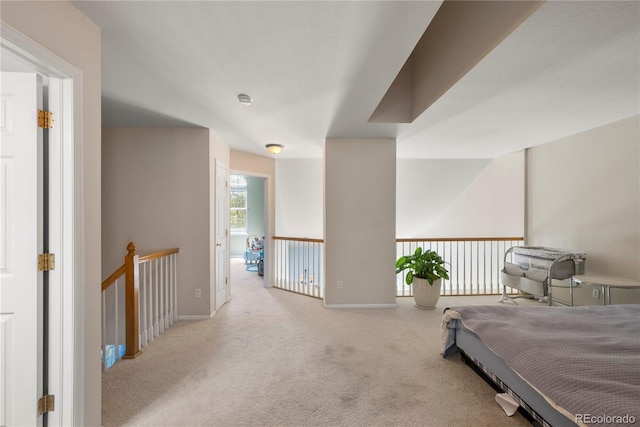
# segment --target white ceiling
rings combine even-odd
[[[440,6],[441,1],[138,1],[72,1],[76,6],[102,29],[102,68],[103,126],[175,127],[190,126],[210,128],[232,148],[269,156],[263,145],[275,142],[286,145],[279,158],[321,157],[326,137],[397,137],[398,158],[491,158],[573,134],[640,113],[640,1],[548,1],[412,124],[367,123],[369,118]],[[255,101],[249,108],[238,104],[237,94],[248,93]]]

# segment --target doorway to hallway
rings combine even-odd
[[[266,243],[267,235],[267,222],[266,178],[232,173],[229,178],[230,202],[230,254],[232,261],[241,260],[246,273],[253,275],[266,287],[269,279],[264,275],[264,267],[268,262],[269,256]],[[230,280],[233,285],[235,283],[234,268],[232,268]]]

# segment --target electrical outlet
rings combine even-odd
[[[342,289],[343,285],[343,283],[340,279],[338,282],[337,280],[337,289]]]
[[[201,289],[197,288],[199,289],[195,289],[195,298],[201,298]]]
[[[599,289],[595,288],[592,291],[592,296],[594,299],[598,299],[599,297]]]

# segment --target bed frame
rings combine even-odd
[[[464,328],[457,329],[456,345],[460,351],[463,362],[469,366],[497,391],[509,394],[520,406],[518,411],[535,426],[552,427],[576,427],[577,424],[555,409],[533,388],[512,370],[498,357],[489,349],[482,342],[475,334],[469,332]]]
[[[494,306],[462,306],[444,310],[442,324],[442,356],[447,357],[460,351],[464,362],[501,393],[506,393],[521,406],[519,410],[535,425],[557,427],[585,426],[589,424],[602,426],[609,425],[607,421],[599,423],[589,421],[584,417],[613,418],[629,418],[631,425],[640,420],[640,406],[636,403],[640,392],[640,369],[638,369],[637,356],[640,352],[640,330],[637,323],[640,318],[640,304],[581,307],[523,307],[499,304]]]

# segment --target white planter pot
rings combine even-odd
[[[413,287],[413,295],[415,303],[415,306],[421,309],[434,309],[440,297],[441,283],[441,279],[435,280],[431,286],[426,279],[424,279],[414,277],[412,285]]]

